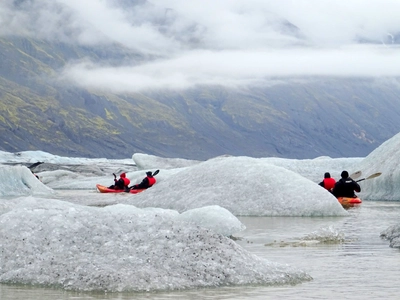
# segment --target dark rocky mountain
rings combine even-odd
[[[16,37],[2,37],[0,41],[0,150],[11,152],[30,150],[40,150],[63,156],[122,158],[130,157],[135,151],[166,157],[177,157],[195,159],[205,159],[225,154],[259,157],[273,156],[291,158],[313,158],[319,156],[344,157],[365,156],[385,141],[398,133],[400,126],[400,88],[397,80],[381,79],[315,78],[295,79],[274,85],[254,88],[232,89],[220,87],[204,87],[177,92],[156,92],[115,94],[98,90],[84,89],[49,79],[69,61],[89,57],[94,61],[101,60],[111,64],[121,64],[126,60],[138,62],[146,58],[118,45],[110,45],[102,47],[76,46],[66,42],[52,42],[30,38]]]

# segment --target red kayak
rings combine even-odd
[[[356,205],[358,205],[362,203],[362,200],[360,198],[356,197],[337,197],[338,201],[343,205],[341,206],[348,207],[352,207]]]
[[[112,189],[102,185],[98,184],[96,184],[96,186],[99,192],[102,193],[121,193],[125,192],[125,190],[117,189]],[[145,190],[146,189],[131,189],[129,192],[129,193],[134,194],[140,193],[141,192]]]

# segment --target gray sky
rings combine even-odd
[[[15,34],[28,35],[49,39],[55,39],[83,45],[101,46],[111,42],[117,42],[146,56],[156,57],[144,63],[133,63],[117,67],[107,66],[105,62],[94,62],[89,59],[68,64],[62,74],[62,78],[86,86],[108,88],[114,91],[136,91],[161,88],[180,89],[205,84],[219,84],[231,87],[270,83],[272,79],[283,81],[304,76],[369,77],[395,77],[400,75],[400,0],[351,0],[347,1],[327,0],[151,0],[139,7],[121,8],[115,0],[36,0],[27,11],[14,9],[11,0],[2,0],[0,7],[0,35]],[[290,33],[289,28],[284,26],[284,22],[289,22],[298,28],[298,33]],[[399,34],[396,45],[391,42],[394,34]],[[358,43],[362,40],[376,43]]]

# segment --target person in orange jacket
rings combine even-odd
[[[336,181],[333,177],[332,179],[331,176],[329,172],[327,172],[324,174],[324,178],[323,181],[322,181],[318,184],[323,187],[329,191],[332,192],[332,191],[335,186]]]
[[[146,176],[142,181],[140,184],[136,184],[130,187],[129,189],[146,189],[150,187],[156,183],[156,180],[151,171],[147,171],[149,172],[146,172]],[[157,171],[153,174],[155,175],[158,173]]]
[[[117,181],[116,176],[113,172],[114,178],[114,185],[112,185],[109,187],[110,189],[123,190],[128,189],[128,185],[130,184],[130,180],[126,177],[126,173],[122,173],[121,172],[120,177]]]

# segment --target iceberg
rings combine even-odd
[[[212,205],[217,205],[226,209],[236,216],[299,216],[303,217],[318,216],[346,216],[347,213],[332,194],[322,188],[316,183],[296,173],[286,169],[269,163],[264,160],[246,157],[219,157],[201,163],[172,174],[144,192],[130,196],[126,203],[139,207],[151,206],[172,209],[182,212],[191,209]]]
[[[59,287],[70,290],[119,292],[168,290],[250,284],[280,285],[285,284],[296,284],[313,279],[306,272],[288,266],[267,261],[243,249],[232,240],[222,235],[193,223],[180,220],[171,211],[145,210],[129,205],[115,205],[102,208],[81,206],[63,201],[28,197],[16,199],[13,209],[4,210],[0,217],[0,282]]]

